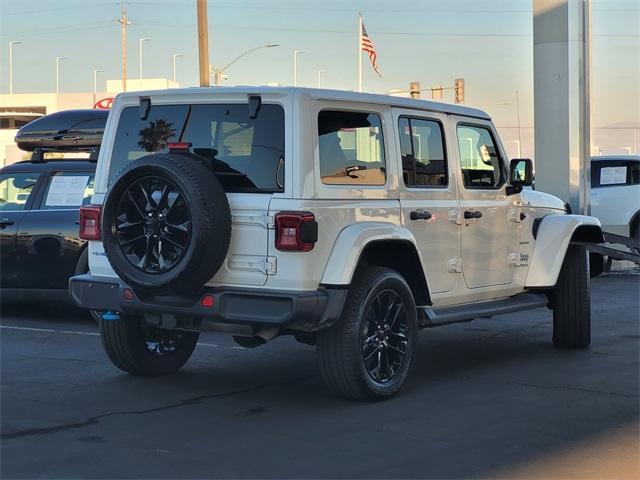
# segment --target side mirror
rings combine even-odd
[[[512,159],[510,162],[510,174],[509,172],[510,185],[522,187],[533,185],[533,165],[531,159]]]

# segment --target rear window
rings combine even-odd
[[[168,151],[167,144],[180,141],[190,143],[190,151],[208,161],[227,192],[279,192],[283,190],[284,180],[284,111],[280,105],[262,104],[256,119],[249,119],[249,108],[247,104],[217,104],[213,105],[174,105],[152,106],[148,119],[141,121],[138,106],[124,109],[119,120],[110,168],[109,185],[113,182],[115,176],[127,163],[151,153]]]
[[[640,184],[640,162],[621,159],[619,160],[592,161],[591,166],[591,187],[594,188],[618,186],[631,185],[636,185]]]

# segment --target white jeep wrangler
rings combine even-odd
[[[553,309],[553,343],[559,347],[586,348],[590,342],[590,274],[586,243],[604,240],[596,218],[568,214],[561,199],[522,188],[532,182],[532,164],[526,159],[508,161],[491,120],[484,112],[459,106],[369,94],[297,88],[236,87],[183,89],[118,95],[108,119],[98,162],[93,205],[81,209],[80,235],[89,241],[90,273],[70,279],[70,292],[77,305],[102,312],[100,330],[106,353],[117,367],[132,374],[153,375],[175,372],[190,358],[201,330],[228,331],[242,347],[258,346],[279,335],[293,335],[300,341],[316,345],[322,377],[334,392],[353,399],[372,400],[390,397],[400,389],[412,363],[419,329],[544,306]]]

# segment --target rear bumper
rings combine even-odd
[[[334,323],[339,317],[346,298],[347,289],[320,288],[313,291],[287,291],[228,287],[224,288],[205,287],[195,296],[148,296],[136,293],[132,299],[125,299],[124,292],[128,287],[118,279],[85,274],[69,278],[69,292],[74,303],[83,308],[102,311],[109,310],[129,314],[149,314],[159,316],[171,316],[177,320],[186,319],[208,319],[224,324],[233,324],[260,327],[270,327],[287,328],[304,331],[316,331]],[[211,295],[213,299],[213,307],[202,307],[201,299],[206,295]]]

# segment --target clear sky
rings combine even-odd
[[[258,51],[236,63],[228,72],[228,84],[292,83],[293,49],[305,50],[299,57],[299,85],[316,86],[318,69],[323,69],[323,87],[353,89],[356,85],[357,12],[363,12],[366,28],[377,49],[383,79],[377,78],[364,57],[364,90],[382,93],[395,88],[406,88],[411,80],[421,81],[423,88],[435,85],[452,86],[454,77],[466,78],[467,104],[490,110],[499,125],[515,124],[515,90],[520,92],[522,125],[532,125],[533,53],[531,0],[322,0],[209,0],[210,56],[215,66],[225,64],[246,49],[273,42],[282,46]],[[61,91],[92,91],[94,69],[102,69],[100,89],[104,89],[104,79],[120,79],[120,29],[114,20],[119,16],[120,2],[112,0],[0,0],[0,53],[0,91],[8,92],[8,42],[15,39],[23,43],[14,47],[14,92],[47,92],[55,90],[55,56],[71,57],[61,65]],[[594,126],[640,123],[640,0],[593,0],[593,48]],[[129,77],[138,77],[138,38],[152,37],[144,46],[144,77],[172,77],[172,54],[185,53],[178,61],[178,82],[187,86],[197,84],[196,0],[129,0],[124,2],[130,19],[128,57]]]

